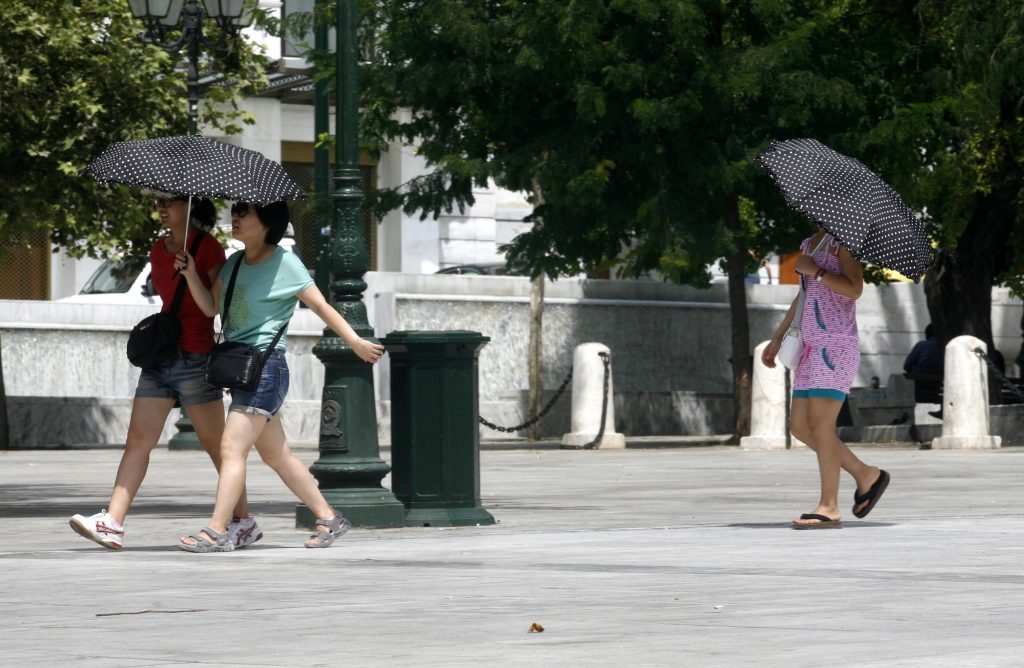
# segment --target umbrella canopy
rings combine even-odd
[[[114,182],[184,195],[226,199],[263,205],[282,200],[303,199],[307,196],[284,171],[280,164],[268,159],[258,152],[242,148],[204,136],[190,135],[114,143],[86,168],[85,173],[103,183]]]
[[[768,170],[790,206],[810,218],[828,231],[857,259],[895,270],[917,282],[933,264],[933,253],[924,224],[889,185],[857,160],[834,151],[816,140],[804,138],[773,142],[769,149],[756,159]]]

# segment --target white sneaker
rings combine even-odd
[[[110,549],[120,550],[122,546],[123,530],[122,525],[105,510],[88,517],[76,514],[70,519],[69,524],[73,530],[82,536],[94,541],[99,544]]]
[[[262,532],[257,525],[254,517],[248,517],[243,519],[233,518],[227,528],[228,534],[237,549],[243,548],[260,540],[263,536]]]

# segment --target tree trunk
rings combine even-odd
[[[1019,193],[1019,184],[1008,184],[979,198],[972,217],[960,238],[955,252],[940,252],[935,265],[926,276],[924,286],[929,313],[937,336],[943,344],[960,335],[971,335],[985,342],[991,359],[994,343],[991,322],[991,292],[995,278],[1009,269],[1013,260],[1013,252],[1009,240],[1014,224],[1013,204]]]
[[[5,386],[2,368],[2,355],[0,355],[0,450],[7,450],[11,448]]]
[[[733,195],[727,200],[724,216],[726,227],[731,232],[735,247],[727,257],[728,283],[731,329],[731,360],[733,383],[734,407],[734,422],[733,437],[738,441],[739,437],[750,434],[752,384],[751,380],[753,359],[750,349],[749,320],[746,295],[746,263],[748,251],[740,226],[737,195]]]
[[[527,415],[531,418],[539,413],[543,389],[542,384],[542,365],[541,354],[542,322],[544,306],[544,293],[545,275],[541,275],[531,280],[530,307],[529,354],[529,381]],[[540,436],[540,427],[539,422],[530,426],[528,430],[528,437],[532,440],[538,440]]]
[[[530,308],[530,321],[528,351],[528,382],[527,416],[530,420],[539,413],[543,391],[542,382],[542,325],[544,302],[545,275],[543,273],[531,279]],[[535,174],[532,180],[535,207],[541,206],[544,201],[543,193],[538,178]],[[528,428],[527,437],[532,440],[540,440],[540,426],[538,421]],[[534,225],[541,225],[543,221],[537,220]]]

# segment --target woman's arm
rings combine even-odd
[[[798,292],[782,321],[771,339],[781,341],[791,326],[795,317],[795,313],[800,296],[800,293]]]
[[[204,284],[197,270],[194,258],[184,249],[177,253],[175,260],[175,267],[179,269],[186,279],[195,302],[202,312],[209,317],[215,317],[219,311],[219,297],[221,286],[219,275],[219,267],[210,270],[209,275],[213,285],[208,289]]]
[[[783,339],[791,326],[795,317],[795,312],[801,295],[798,293],[769,343],[762,352],[762,363],[769,368],[774,368],[776,356],[781,348]]]
[[[383,346],[369,341],[360,337],[340,314],[329,305],[315,284],[311,284],[296,296],[345,342],[351,347],[358,357],[369,363],[373,363],[379,360],[383,354],[384,350]]]
[[[836,293],[855,300],[861,296],[863,289],[863,272],[861,264],[844,248],[840,246],[838,255],[840,262],[842,273],[837,275],[826,271],[821,277],[820,281],[823,285]],[[821,269],[810,256],[802,255],[796,262],[796,272],[808,277],[807,280],[814,280],[817,272]]]

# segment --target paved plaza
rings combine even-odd
[[[175,550],[176,537],[204,526],[217,478],[203,453],[158,450],[127,525],[124,551],[110,552],[72,533],[66,521],[73,513],[92,514],[105,504],[120,454],[117,449],[0,452],[0,665],[7,666],[580,666],[957,666],[1024,666],[1024,497],[1024,451],[922,451],[908,447],[861,447],[859,454],[893,473],[890,489],[869,518],[856,521],[849,512],[852,488],[844,478],[845,527],[840,530],[793,531],[787,520],[815,506],[818,470],[809,451],[747,452],[724,446],[589,451],[487,449],[481,454],[483,503],[500,522],[487,527],[354,530],[327,550],[303,549],[304,532],[294,529],[294,501],[282,483],[254,455],[249,468],[250,500],[266,539],[241,552],[197,556]],[[304,449],[297,454],[311,464],[316,450]]]

